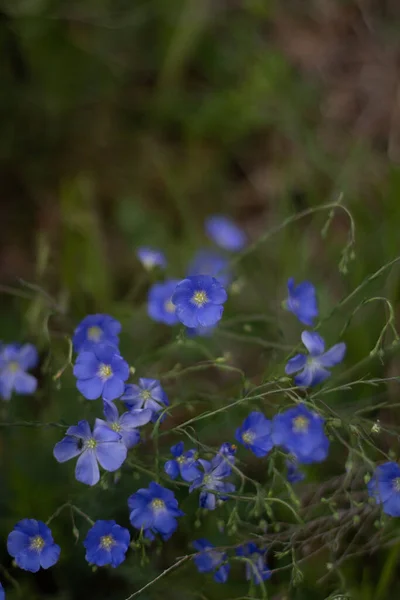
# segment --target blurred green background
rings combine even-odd
[[[288,277],[307,278],[317,285],[322,315],[326,315],[370,275],[399,254],[400,196],[400,6],[397,0],[113,0],[13,0],[0,2],[0,113],[0,200],[0,337],[4,342],[32,340],[41,350],[40,389],[34,398],[14,398],[1,406],[2,422],[73,423],[79,419],[99,417],[100,404],[80,401],[68,365],[68,338],[81,318],[92,312],[109,313],[122,321],[121,351],[140,376],[162,376],[171,401],[180,406],[174,411],[173,426],[210,407],[239,397],[246,387],[283,373],[284,358],[298,342],[301,326],[280,307]],[[187,515],[168,544],[152,546],[145,565],[134,551],[118,570],[90,571],[80,542],[88,531],[85,521],[77,518],[74,532],[68,510],[51,524],[63,557],[54,569],[33,576],[13,568],[3,542],[17,520],[27,516],[45,520],[64,502],[73,502],[93,518],[114,518],[121,524],[128,524],[126,498],[150,478],[128,465],[117,485],[108,477],[94,491],[74,482],[72,464],[57,465],[51,451],[64,430],[50,427],[20,426],[0,428],[1,579],[7,586],[8,599],[125,599],[190,550],[190,541],[201,535],[221,544],[235,543],[218,531],[218,521],[227,519],[230,510],[223,508],[196,524],[197,497],[186,497],[186,490],[176,492]],[[209,244],[203,230],[204,219],[215,212],[230,215],[243,227],[252,243],[271,232],[267,239],[235,262],[237,279],[218,330],[211,339],[186,339],[179,330],[150,322],[145,308],[148,286],[163,274],[145,272],[134,254],[140,244],[163,248],[169,261],[167,276],[182,277],[196,249]],[[377,301],[363,306],[348,323],[352,311],[369,297],[386,296],[397,314],[400,295],[397,265],[366,285],[324,324],[322,331],[331,346],[344,326],[348,352],[340,383],[366,376],[395,377],[399,367],[395,352],[386,353],[383,359],[368,358],[387,319],[385,303]],[[398,545],[350,563],[337,575],[318,586],[315,581],[326,572],[326,552],[305,564],[305,580],[294,585],[289,572],[277,572],[267,586],[271,600],[323,600],[339,588],[358,600],[384,600],[399,594]],[[219,586],[188,563],[141,594],[143,600],[238,598],[248,594],[240,567],[225,586]],[[230,439],[251,405],[247,404],[197,427],[200,439],[213,448]],[[397,382],[372,390],[361,387],[328,396],[339,411],[354,405],[396,398]],[[309,471],[309,482],[341,474],[348,454],[339,447],[326,466]],[[325,237],[321,234],[330,212],[311,210],[339,199],[354,215],[356,243],[352,245],[349,215],[336,208]],[[223,357],[223,364],[242,370],[246,376],[216,366],[180,375],[179,368]],[[240,451],[239,456],[258,480],[267,482],[267,461],[256,462]],[[132,460],[151,468],[154,451],[151,441],[134,451]],[[382,436],[377,445],[398,453],[398,436]],[[274,405],[255,401],[252,406],[273,415],[283,396]],[[179,438],[170,435],[162,442],[162,457]],[[396,412],[372,415],[397,425]],[[293,216],[293,223],[274,232],[283,221]],[[296,221],[295,216],[310,209],[310,214]],[[362,360],[362,370],[347,371]],[[390,331],[381,342],[391,344]],[[281,566],[271,555],[271,567]]]

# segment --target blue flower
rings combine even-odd
[[[243,545],[236,549],[236,555],[247,558],[245,570],[246,572],[246,579],[253,582],[254,584],[258,585],[262,582],[270,578],[272,574],[265,561],[265,557],[266,551],[258,548],[256,544],[251,542]]]
[[[60,553],[60,546],[54,543],[51,531],[45,523],[32,519],[23,519],[16,524],[13,531],[9,534],[7,542],[7,549],[9,554],[14,558],[16,563],[21,569],[32,572],[37,572],[40,568],[47,569],[53,566],[58,561]]]
[[[140,434],[137,427],[147,424],[152,419],[152,411],[148,409],[138,409],[126,412],[120,416],[114,403],[104,402],[104,409],[103,411],[106,418],[106,421],[97,418],[95,422],[95,427],[104,426],[119,434],[128,450],[140,442]]]
[[[176,479],[180,475],[184,481],[190,482],[200,476],[200,472],[197,467],[197,453],[195,449],[184,452],[184,442],[179,442],[179,443],[171,447],[171,452],[175,459],[166,462],[164,466],[164,470],[172,479]]]
[[[130,543],[130,534],[128,530],[120,526],[113,520],[98,520],[89,531],[83,543],[86,550],[86,555],[85,557],[89,564],[100,566],[104,566],[110,564],[113,568],[117,567],[123,562]]]
[[[118,335],[121,330],[121,325],[117,320],[110,316],[105,314],[93,314],[85,317],[80,323],[75,330],[73,338],[73,345],[76,352],[89,351],[100,344],[106,344],[114,346],[118,349],[119,341]]]
[[[209,275],[215,277],[224,287],[228,286],[232,279],[232,275],[229,269],[229,262],[227,258],[217,252],[205,249],[198,251],[189,266],[188,271],[188,276],[203,275]]]
[[[315,287],[310,282],[305,281],[295,286],[294,282],[294,278],[290,278],[287,285],[288,289],[288,297],[284,304],[286,309],[291,312],[303,323],[309,326],[313,326],[313,321],[318,315],[318,308]]]
[[[342,362],[346,351],[346,343],[338,343],[325,352],[325,344],[323,338],[315,332],[303,331],[301,337],[303,343],[309,352],[309,356],[300,353],[296,355],[288,361],[285,370],[286,374],[290,375],[298,371],[302,372],[294,377],[294,381],[297,386],[304,387],[310,387],[318,384],[324,381],[330,376],[330,371],[325,367],[332,367]]]
[[[382,504],[382,509],[384,513],[394,517],[400,517],[400,466],[394,462],[387,462],[377,467],[371,479],[367,485],[369,496],[375,498],[376,504]]]
[[[211,462],[201,459],[197,462],[203,467],[203,471],[198,478],[193,481],[188,491],[191,492],[195,489],[202,488],[199,499],[199,506],[213,511],[216,507],[217,499],[223,501],[227,499],[226,493],[231,493],[235,491],[235,485],[223,480],[230,476],[232,471],[231,467],[233,456],[226,456],[222,453],[218,453]]]
[[[293,454],[299,463],[308,464],[325,460],[328,454],[329,442],[324,430],[324,419],[314,412],[309,411],[304,405],[301,404],[275,416],[272,421],[272,437],[274,444],[282,446],[287,451]]]
[[[192,544],[195,550],[199,551],[199,554],[194,556],[193,560],[199,572],[202,573],[214,572],[214,580],[219,583],[225,583],[229,577],[230,566],[227,562],[228,558],[226,553],[213,549],[216,547],[210,543],[207,539],[202,538],[193,542]]]
[[[301,481],[305,479],[305,473],[299,469],[296,461],[291,460],[287,460],[286,462],[287,472],[287,479],[289,483],[293,484]]]
[[[0,600],[5,600],[5,593],[2,585],[0,582]]]
[[[237,451],[237,446],[228,442],[224,442],[220,447],[217,453],[222,455],[233,464],[234,464],[235,460],[235,455]]]
[[[10,344],[1,348],[0,353],[0,396],[5,400],[10,400],[13,389],[17,394],[32,394],[36,391],[37,385],[37,379],[33,376],[25,372],[37,366],[39,358],[36,348],[31,344],[20,345],[16,344]]]
[[[103,344],[95,347],[90,351],[85,351],[79,354],[74,365],[73,373],[77,379],[77,388],[86,399],[93,400],[101,397],[107,401],[111,401],[119,397],[123,394],[125,387],[125,382],[129,376],[129,366],[119,354],[115,347]]]
[[[165,409],[169,404],[168,398],[159,381],[151,378],[139,378],[139,385],[133,384],[126,385],[124,393],[121,398],[124,402],[128,410],[137,409],[149,409],[153,412],[152,421],[157,422],[159,413]]]
[[[65,462],[77,456],[79,456],[76,466],[75,475],[77,480],[88,485],[93,486],[99,481],[100,477],[98,462],[106,471],[113,472],[120,468],[127,455],[127,449],[120,434],[108,428],[101,425],[95,426],[92,434],[88,421],[82,420],[75,426],[69,427],[64,438],[54,446],[53,454],[57,461],[61,463]]]
[[[139,260],[145,268],[145,269],[150,270],[157,266],[163,269],[167,267],[167,262],[164,254],[159,250],[148,247],[141,247],[137,250],[136,254]]]
[[[148,296],[148,315],[155,321],[164,323],[171,326],[180,322],[176,315],[176,308],[172,301],[172,296],[180,280],[168,280],[162,283],[156,283],[150,288]]]
[[[185,514],[178,508],[178,502],[175,497],[173,492],[152,481],[147,489],[140,489],[128,498],[128,506],[130,510],[130,521],[133,527],[144,530],[152,540],[156,533],[160,533],[164,540],[168,540],[177,528],[177,523],[176,519]]]
[[[236,225],[232,219],[224,216],[214,215],[205,220],[205,229],[208,236],[218,245],[224,249],[230,251],[239,251],[246,245],[247,241],[245,233]]]
[[[261,457],[266,456],[273,446],[273,443],[271,435],[271,421],[266,418],[262,413],[256,411],[250,413],[241,426],[236,431],[235,437],[237,441],[243,444],[246,448],[251,450],[257,457]]]
[[[222,305],[227,299],[227,293],[219,281],[213,277],[206,275],[200,275],[198,276],[190,276],[179,283],[172,297],[172,301],[176,306],[176,314],[178,318],[185,326],[190,328],[203,327],[209,327],[215,325],[221,318],[224,309]]]

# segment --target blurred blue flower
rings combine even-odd
[[[114,346],[118,349],[119,341],[118,335],[121,330],[121,325],[117,320],[110,316],[105,314],[93,314],[85,317],[80,323],[75,330],[73,338],[73,344],[75,352],[79,353],[83,351],[89,351],[100,344],[106,344]]]
[[[400,517],[400,466],[395,462],[390,461],[378,466],[375,471],[371,479],[367,485],[369,496],[375,498],[376,504],[382,504],[382,509],[384,513],[394,517]]]
[[[186,327],[186,334],[189,338],[198,336],[203,337],[211,337],[215,329],[215,326],[206,327],[202,327],[198,326],[200,327],[190,328]]]
[[[148,295],[148,315],[155,321],[164,323],[170,326],[177,324],[179,320],[176,315],[176,308],[172,301],[172,296],[180,280],[167,280],[161,283],[154,284],[150,289]]]
[[[298,463],[294,460],[290,460],[290,459],[286,461],[287,473],[287,479],[289,483],[293,484],[301,481],[305,479],[305,473],[298,468]]]
[[[205,224],[205,229],[208,236],[218,245],[224,249],[230,251],[238,251],[244,248],[247,242],[246,236],[244,232],[233,220],[225,216],[215,215],[206,219]]]
[[[57,461],[61,463],[65,462],[77,456],[79,456],[76,466],[75,475],[77,480],[88,485],[93,486],[99,481],[100,477],[98,462],[107,471],[113,472],[120,468],[127,456],[127,449],[120,434],[107,427],[101,425],[95,426],[92,434],[89,424],[86,420],[80,420],[77,425],[69,427],[64,438],[54,446],[53,454]]]
[[[299,463],[308,464],[325,460],[328,454],[329,442],[324,430],[324,419],[317,414],[307,409],[304,405],[300,404],[295,407],[275,416],[272,421],[272,437],[274,444],[282,446],[285,450],[294,455]]]
[[[5,600],[5,593],[2,585],[0,582],[0,600]]]
[[[200,472],[197,467],[197,453],[195,449],[184,452],[184,442],[179,442],[179,443],[171,447],[171,452],[175,459],[166,462],[164,466],[164,470],[172,479],[176,479],[180,475],[184,481],[190,482],[200,476]]]
[[[250,413],[240,427],[236,430],[235,437],[237,441],[243,444],[246,448],[251,450],[257,457],[261,457],[266,456],[273,447],[273,443],[271,435],[271,421],[266,418],[262,413],[255,411]]]
[[[79,354],[74,365],[73,372],[77,380],[77,388],[86,399],[93,400],[101,397],[107,401],[111,401],[119,397],[123,394],[125,387],[125,382],[129,376],[129,366],[119,354],[117,349],[113,346],[102,344],[95,347],[90,351],[85,351]]]
[[[0,396],[5,400],[10,400],[13,389],[18,394],[22,394],[26,395],[35,393],[37,386],[37,379],[33,376],[25,372],[37,366],[39,358],[36,348],[31,344],[20,345],[18,344],[10,344],[2,347],[0,351]]]
[[[290,278],[287,285],[288,289],[288,297],[284,304],[284,307],[291,312],[303,323],[309,326],[313,326],[313,321],[318,315],[318,308],[316,295],[316,291],[314,285],[307,281],[302,282],[296,286],[294,282],[294,278]]]
[[[215,277],[224,287],[228,286],[232,279],[232,274],[229,269],[229,260],[224,256],[217,252],[205,249],[202,249],[197,252],[188,268],[188,276],[207,275]]]
[[[270,578],[272,574],[266,563],[266,550],[262,550],[254,543],[250,542],[242,545],[236,549],[236,554],[250,560],[250,562],[246,561],[245,571],[247,580],[252,582],[257,585]]]
[[[346,343],[338,343],[325,352],[325,343],[322,337],[315,332],[303,331],[301,337],[303,343],[309,352],[309,356],[299,353],[289,360],[285,369],[286,374],[290,375],[298,371],[302,372],[294,377],[295,384],[300,387],[310,387],[318,384],[326,380],[331,374],[327,367],[332,367],[342,362],[346,351]]]
[[[203,327],[209,327],[215,325],[221,318],[224,310],[222,305],[227,299],[227,293],[219,281],[213,277],[206,275],[200,275],[198,276],[190,276],[179,283],[172,297],[172,301],[176,306],[176,314],[178,318],[185,326],[190,328]]]
[[[130,543],[130,534],[128,530],[120,526],[113,520],[98,520],[89,531],[83,543],[86,550],[86,559],[89,564],[100,566],[104,566],[110,564],[113,568],[117,567],[125,560],[127,551]]]
[[[200,553],[194,556],[193,560],[199,572],[202,573],[214,572],[214,580],[219,583],[225,583],[229,577],[230,566],[227,562],[228,558],[226,553],[216,550],[214,550],[215,546],[211,544],[206,538],[201,538],[192,542],[193,548]]]
[[[159,419],[158,414],[166,408],[169,404],[168,398],[161,385],[159,380],[148,378],[139,378],[138,385],[134,384],[126,384],[124,393],[121,398],[128,410],[137,409],[150,409],[153,414],[151,421],[155,422]]]
[[[121,435],[122,441],[125,445],[128,450],[140,442],[140,434],[137,428],[146,424],[151,420],[153,412],[149,409],[135,409],[129,412],[124,413],[120,416],[117,408],[113,402],[104,402],[104,410],[103,410],[106,420],[96,418],[95,426],[104,426]]]
[[[231,466],[233,457],[219,453],[210,461],[199,459],[198,463],[202,466],[203,470],[199,477],[194,480],[189,489],[189,493],[195,489],[202,488],[199,499],[199,506],[213,511],[216,507],[217,499],[223,501],[227,499],[226,493],[231,493],[235,491],[235,485],[223,480],[231,475],[232,470]]]
[[[7,542],[7,549],[9,554],[14,558],[16,563],[21,569],[36,573],[40,568],[47,569],[53,566],[58,561],[61,549],[58,545],[54,543],[51,531],[45,523],[32,519],[23,519],[16,524],[13,531],[9,534]]]
[[[154,534],[159,533],[164,540],[168,540],[177,528],[177,523],[176,519],[185,514],[178,508],[178,502],[175,497],[173,492],[165,488],[152,481],[147,489],[140,489],[128,498],[128,506],[130,510],[130,521],[133,527],[144,530],[149,538],[153,540]]]
[[[136,253],[137,257],[142,264],[146,268],[144,269],[150,270],[157,266],[163,269],[167,267],[167,262],[164,253],[159,250],[153,248],[147,247],[139,247]]]

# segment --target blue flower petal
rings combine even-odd
[[[301,337],[303,343],[309,352],[311,356],[319,356],[324,352],[325,348],[325,343],[323,339],[320,335],[315,332],[303,331]]]
[[[332,367],[342,362],[346,352],[346,343],[338,343],[332,347],[326,352],[320,356],[319,355],[318,362],[324,367]]]
[[[180,473],[178,463],[174,460],[170,460],[165,463],[164,467],[164,471],[168,474],[168,476],[175,480],[179,475]]]
[[[92,486],[99,482],[100,474],[96,456],[93,450],[85,450],[81,455],[78,460],[76,465],[75,474],[77,480],[88,485]]]
[[[289,359],[288,363],[286,364],[285,371],[286,374],[290,375],[304,368],[307,362],[307,356],[303,354],[298,354],[293,357],[294,358]]]

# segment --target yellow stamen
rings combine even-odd
[[[98,374],[101,378],[105,379],[109,379],[113,374],[113,373],[112,369],[110,365],[102,364],[101,364],[99,368]]]
[[[158,510],[165,508],[165,504],[163,500],[161,499],[154,499],[151,504],[153,508],[153,509]]]
[[[43,538],[39,535],[38,535],[31,538],[30,543],[30,548],[31,550],[35,550],[39,552],[44,548],[45,544],[45,542]]]
[[[115,422],[111,424],[111,429],[114,431],[119,433],[122,429],[122,426],[117,422]]]
[[[400,477],[396,477],[398,478],[393,479],[393,488],[396,492],[400,492]]]
[[[8,364],[8,370],[12,373],[13,373],[17,372],[20,368],[19,363],[16,361],[10,361]]]
[[[93,326],[87,329],[87,336],[88,340],[92,341],[97,342],[99,341],[101,337],[103,332],[101,328],[97,326]]]
[[[245,443],[250,444],[253,442],[255,435],[253,431],[248,430],[242,434],[242,438]]]
[[[199,290],[194,293],[191,300],[196,306],[200,308],[204,306],[208,301],[207,293],[203,290]]]
[[[176,306],[172,303],[171,298],[164,303],[164,307],[167,313],[174,313],[176,310]]]
[[[151,393],[147,390],[143,390],[140,394],[140,398],[145,401],[151,398]]]
[[[111,550],[110,549],[114,544],[115,546],[115,541],[113,537],[110,535],[105,535],[100,538],[100,547],[107,550]]]
[[[309,423],[309,419],[303,416],[299,416],[293,419],[293,431],[296,432],[306,432],[308,431]]]
[[[93,449],[96,448],[97,444],[97,442],[94,438],[90,438],[86,443],[86,447],[89,449]]]

